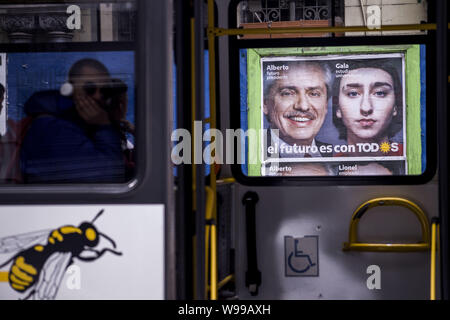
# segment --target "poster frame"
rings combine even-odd
[[[425,45],[426,65],[426,107],[425,115],[426,137],[423,144],[425,149],[423,153],[426,166],[422,174],[399,176],[310,176],[306,177],[298,176],[249,176],[244,173],[242,166],[239,162],[241,155],[236,155],[236,147],[234,163],[231,167],[233,175],[239,183],[246,185],[262,186],[301,185],[389,185],[422,184],[426,183],[432,179],[436,172],[436,152],[437,148],[436,137],[436,108],[432,107],[436,105],[436,63],[435,36],[432,31],[427,35],[399,36],[342,37],[334,38],[269,39],[256,39],[246,40],[230,37],[230,119],[231,129],[237,130],[241,128],[241,109],[237,106],[241,106],[240,69],[241,49],[292,48],[370,46],[419,45]]]

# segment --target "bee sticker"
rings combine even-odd
[[[81,261],[90,262],[97,260],[108,252],[115,255],[120,256],[121,252],[116,251],[116,244],[113,239],[98,231],[93,223],[104,213],[103,208],[91,222],[83,222],[78,227],[72,226],[63,226],[57,229],[40,231],[19,235],[0,238],[0,254],[15,254],[5,262],[0,262],[0,270],[11,264],[8,279],[9,284],[12,289],[22,294],[27,294],[24,300],[54,300],[65,273],[69,266],[73,263],[75,258]],[[96,249],[101,237],[111,243],[112,248]]]

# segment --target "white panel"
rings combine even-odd
[[[121,257],[108,252],[98,259],[92,262],[83,262],[74,257],[74,265],[78,266],[80,271],[80,289],[74,288],[74,274],[70,275],[66,273],[60,285],[56,299],[164,299],[164,205],[109,205],[103,206],[0,206],[0,238],[32,232],[47,229],[56,229],[65,225],[79,226],[82,222],[91,221],[102,208],[104,212],[94,224],[98,231],[107,235],[116,242],[118,251],[123,252]],[[16,292],[5,282],[0,282],[0,299],[18,299],[26,296]],[[110,243],[102,237],[100,242],[94,249],[113,248]],[[0,266],[12,255],[0,254]],[[8,272],[11,264],[1,269],[0,272]],[[45,245],[47,241],[39,243]]]

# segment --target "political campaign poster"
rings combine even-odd
[[[419,101],[407,101],[407,87],[416,83],[408,79],[407,70],[421,82],[420,70],[412,70],[415,66],[407,66],[406,57],[409,48],[374,50],[360,48],[341,53],[337,50],[312,50],[305,54],[305,50],[269,49],[247,49],[247,75],[248,129],[258,129],[258,137],[250,143],[258,142],[258,147],[248,145],[248,176],[374,176],[419,174],[423,172],[423,163],[419,163],[422,144],[421,137],[422,111],[423,105]],[[412,152],[414,157],[413,170],[409,169],[410,159],[408,152]],[[417,57],[420,62],[420,46],[413,46],[418,52]],[[250,72],[250,67],[254,71],[257,62],[259,73]],[[257,74],[259,83],[251,79]],[[417,92],[424,94],[419,85]],[[408,147],[410,136],[412,145]],[[250,162],[256,158],[261,161]]]

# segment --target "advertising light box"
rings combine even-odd
[[[245,163],[241,166],[243,174],[249,177],[374,176],[398,176],[421,175],[426,169],[426,86],[425,45],[407,45],[344,46],[340,47],[308,47],[239,49],[240,97],[240,127],[247,132],[245,147]]]

